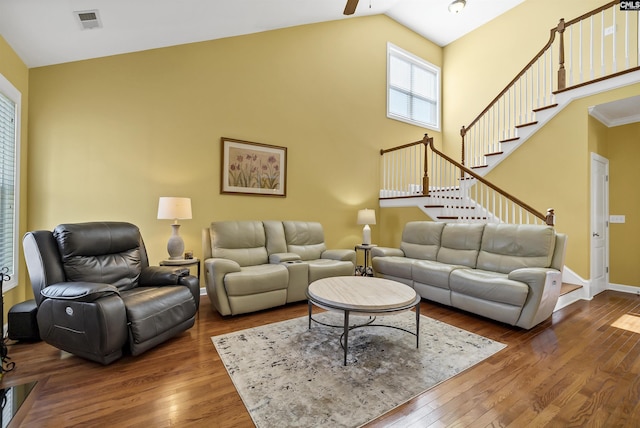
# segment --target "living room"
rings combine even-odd
[[[0,38],[0,71],[22,94],[20,234],[37,229],[51,229],[60,223],[100,220],[123,220],[139,225],[153,264],[165,258],[169,222],[156,219],[159,196],[183,196],[192,198],[193,219],[180,222],[186,248],[201,258],[200,230],[214,220],[291,219],[322,222],[329,247],[350,248],[360,240],[361,227],[355,223],[358,209],[377,208],[378,221],[372,228],[373,243],[395,246],[407,221],[427,219],[417,208],[379,209],[380,150],[420,139],[426,129],[386,118],[386,50],[388,41],[442,68],[442,131],[426,130],[448,154],[459,153],[459,127],[473,118],[546,42],[549,29],[556,26],[560,17],[573,18],[601,5],[603,1],[526,1],[482,27],[442,48],[383,15],[359,17],[114,56],[29,68],[5,40]],[[628,223],[611,227],[610,283],[640,287],[635,267],[638,253],[633,238],[639,232],[630,215],[640,204],[631,189],[640,173],[628,163],[638,157],[638,123],[607,129],[586,113],[589,106],[640,94],[640,83],[576,101],[490,177],[535,208],[555,207],[558,231],[569,234],[566,264],[587,282],[590,276],[589,231],[589,151],[596,151],[610,159],[611,214],[627,214]],[[220,194],[221,136],[288,148],[286,198]],[[5,294],[5,307],[33,298],[22,259],[17,277],[19,286]]]

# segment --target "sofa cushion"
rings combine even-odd
[[[524,283],[517,281],[509,280],[506,274],[476,269],[458,269],[451,272],[449,285],[452,292],[456,292],[467,296],[489,301],[498,302],[520,307],[524,305],[526,299],[529,292],[528,286]]]
[[[315,222],[289,221],[284,221],[283,224],[287,246],[287,251],[296,253],[300,256],[302,260],[311,260],[320,259],[322,254],[326,249],[322,224]]]
[[[267,251],[269,256],[280,253],[287,253],[287,243],[285,238],[284,227],[282,221],[276,221],[273,220],[269,221],[263,221],[264,229],[265,230],[266,244]]]
[[[53,232],[62,260],[63,268],[68,281],[80,281],[112,284],[120,290],[131,289],[137,285],[142,267],[142,258],[140,248],[140,236],[139,229],[134,225],[128,223],[114,222],[95,222],[91,223],[63,224],[57,226]]]
[[[465,266],[441,263],[427,260],[420,260],[414,262],[412,266],[412,278],[415,282],[433,286],[449,290],[449,279],[451,272],[457,269],[465,268]]]
[[[228,296],[239,296],[255,294],[276,290],[288,289],[288,269],[283,265],[266,264],[260,265],[244,267],[240,272],[235,272],[227,273],[224,277],[224,286]]]
[[[412,280],[412,266],[415,261],[414,259],[397,256],[386,256],[384,257],[373,257],[372,264],[373,269],[377,274]]]
[[[475,268],[483,234],[484,224],[478,223],[446,223],[443,229],[441,237],[441,246],[437,254],[436,260],[441,263],[460,265]]]
[[[551,266],[555,245],[555,230],[550,226],[503,224],[485,224],[480,251],[476,265],[478,269],[508,274],[515,269],[529,267],[540,267],[545,268]]]
[[[349,261],[343,261],[328,259],[318,259],[316,260],[311,260],[303,262],[308,265],[308,271],[309,275],[308,282],[309,284],[316,280],[329,277],[340,276],[348,276],[354,274],[354,265]]]
[[[400,247],[408,258],[428,260],[436,260],[437,253],[440,246],[442,231],[445,223],[426,221],[407,222],[403,231],[402,240]]]
[[[212,222],[210,230],[211,240],[212,257],[217,258],[224,258],[232,260],[236,262],[241,266],[250,266],[264,264],[268,263],[268,254],[267,254],[265,233],[263,223],[259,221],[224,221],[220,222]]]

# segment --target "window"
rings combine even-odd
[[[438,131],[440,130],[440,68],[429,63],[420,58],[389,43],[387,48],[387,117]]]
[[[19,171],[19,116],[21,101],[21,93],[6,79],[0,74],[0,268],[8,267],[11,280],[3,284],[4,291],[14,287],[17,283],[18,245],[18,229]]]

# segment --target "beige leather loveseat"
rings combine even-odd
[[[565,253],[566,235],[557,233],[551,226],[500,224],[454,223],[420,221],[406,223],[399,248],[375,247],[372,251],[372,264],[375,275],[405,283],[413,287],[424,298],[471,312],[512,325],[529,329],[547,319],[552,313],[558,299]]]
[[[289,221],[223,221],[211,223],[210,228],[203,229],[202,238],[204,259],[206,291],[214,308],[222,315],[233,315],[265,309],[297,301],[306,300],[306,289],[309,283],[317,279],[334,276],[354,275],[356,256],[354,249],[326,249],[322,224],[315,222]]]

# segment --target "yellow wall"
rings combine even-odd
[[[625,224],[610,224],[610,282],[616,284],[640,286],[640,271],[638,267],[640,259],[640,251],[638,247],[638,237],[640,237],[640,220],[638,216],[640,209],[640,194],[637,189],[640,181],[640,172],[637,163],[640,158],[640,123],[625,125],[607,129],[607,155],[609,159],[610,213],[616,215],[625,215]]]
[[[30,73],[31,99],[29,202],[29,228],[51,228],[59,223],[99,220],[125,220],[140,226],[153,264],[165,257],[170,221],[155,219],[159,195],[192,197],[193,219],[180,221],[186,248],[201,256],[200,231],[212,221],[231,219],[285,219],[322,221],[329,247],[352,247],[361,240],[361,227],[356,224],[357,209],[378,208],[379,150],[422,138],[424,129],[386,118],[386,48],[389,41],[441,67],[443,50],[383,15],[304,26],[232,38],[33,69]],[[220,140],[221,136],[288,147],[287,198],[220,195]],[[383,218],[371,230],[376,243],[379,231],[385,227]]]
[[[19,232],[21,237],[27,230],[27,170],[28,136],[29,77],[28,70],[26,66],[0,35],[0,73],[22,94],[21,103],[20,156],[20,193]],[[6,313],[9,308],[15,304],[34,297],[31,289],[26,286],[26,273],[23,258],[19,258],[18,286],[4,295],[4,320],[7,320]]]

